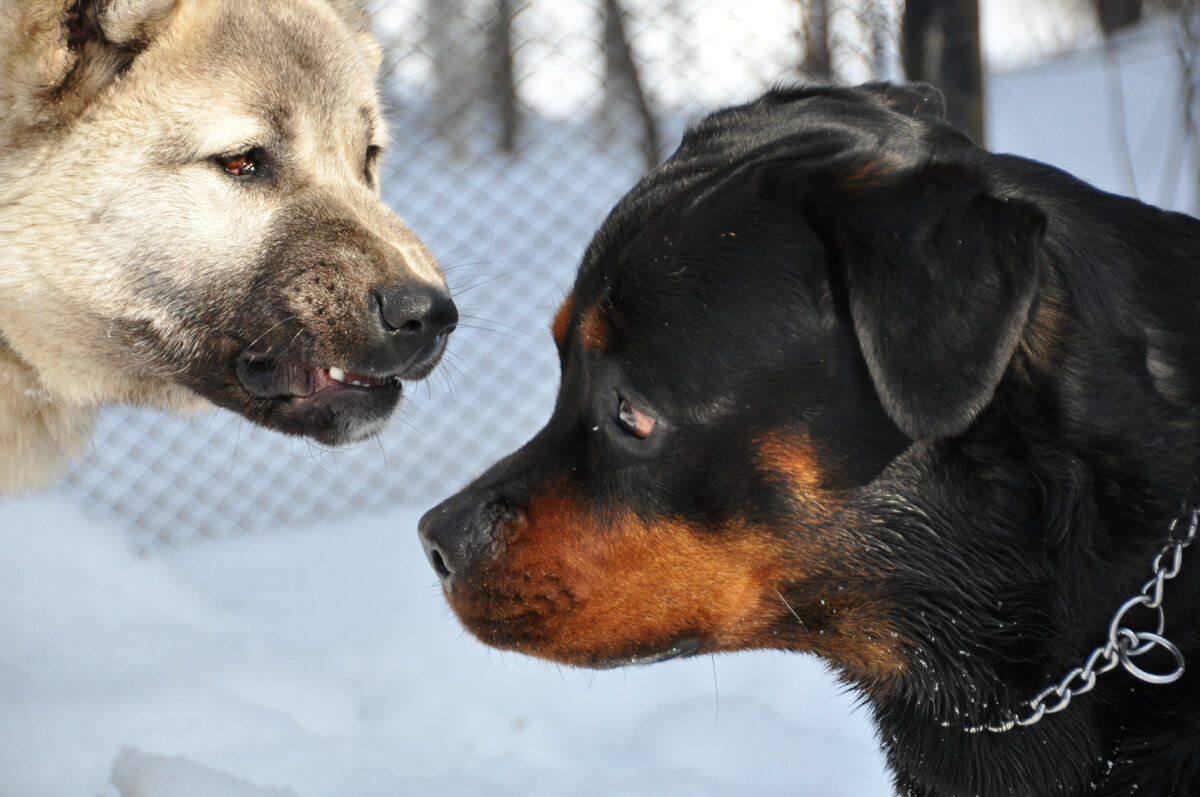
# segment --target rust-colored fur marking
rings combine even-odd
[[[559,349],[561,349],[566,345],[566,341],[569,330],[570,317],[573,309],[574,296],[568,296],[561,305],[554,318],[552,329],[553,337]]]
[[[582,314],[579,329],[584,347],[593,352],[602,352],[606,346],[609,332],[608,324],[599,305],[594,305]],[[560,349],[566,346],[571,326],[571,317],[574,310],[574,295],[566,297],[555,316],[552,327],[552,334],[557,345]]]
[[[764,470],[776,474],[785,480],[797,504],[822,517],[829,517],[841,501],[836,492],[827,488],[825,475],[819,463],[817,453],[808,435],[786,430],[780,430],[760,435],[756,441],[759,465]]]
[[[719,530],[703,528],[674,517],[648,520],[622,508],[602,515],[587,509],[577,497],[560,487],[533,500],[519,518],[499,529],[499,556],[455,588],[448,598],[469,629],[489,644],[576,665],[593,666],[653,654],[684,640],[700,639],[703,652],[772,648],[814,651],[828,656],[856,675],[882,684],[905,668],[883,610],[873,602],[816,576],[834,554],[828,533],[787,535],[739,521]],[[785,603],[784,592],[795,594],[798,584],[805,603]]]
[[[581,320],[581,334],[584,345],[588,350],[597,353],[603,352],[607,345],[609,333],[609,326],[600,305],[593,305],[583,316]]]

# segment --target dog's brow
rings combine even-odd
[[[265,131],[260,120],[247,117],[230,116],[221,119],[205,129],[203,139],[199,141],[200,148],[206,152],[219,153],[232,152],[260,144]]]
[[[552,332],[556,345],[561,349],[565,347],[574,300],[574,296],[568,296],[563,302],[555,316],[552,327]]]
[[[610,332],[610,326],[602,306],[598,302],[588,309],[583,315],[581,321],[581,330],[583,343],[588,350],[595,352],[602,352],[607,345]]]

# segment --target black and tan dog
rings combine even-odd
[[[985,152],[940,119],[941,101],[931,89],[874,86],[777,90],[750,104],[716,113],[688,132],[676,154],[620,201],[587,250],[574,288],[553,324],[563,377],[553,417],[534,439],[422,519],[422,540],[455,611],[469,630],[489,644],[575,665],[601,667],[717,651],[771,648],[818,653],[867,699],[902,795],[1200,795],[1200,678],[1179,666],[1200,660],[1200,564],[1177,563],[1188,534],[1188,504],[1200,498],[1200,221],[1101,192],[1046,165]]]

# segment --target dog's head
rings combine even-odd
[[[467,628],[486,643],[572,664],[602,666],[713,651],[779,647],[820,652],[865,682],[884,683],[905,666],[886,584],[887,547],[855,510],[856,495],[916,441],[953,436],[968,426],[991,397],[1019,341],[1038,283],[1041,215],[985,182],[973,164],[989,156],[939,118],[940,100],[932,89],[876,86],[778,90],[753,103],[714,114],[689,131],[675,155],[620,201],[589,246],[573,289],[552,323],[563,375],[553,416],[533,440],[422,518],[421,539],[454,609]]]
[[[0,128],[4,273],[0,278],[0,335],[56,400],[84,404],[113,401],[189,404],[198,395],[268,427],[334,444],[359,439],[380,429],[399,402],[403,381],[423,378],[437,362],[458,316],[436,261],[413,233],[381,203],[377,170],[386,135],[374,81],[381,51],[364,29],[365,15],[348,0],[121,0],[21,0],[0,12],[5,28]]]

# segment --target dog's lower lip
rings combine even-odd
[[[647,665],[689,656],[698,652],[702,644],[702,640],[698,637],[690,637],[681,640],[664,649],[652,653],[635,655],[603,661],[596,665],[595,669],[604,669],[622,666],[637,665]]]
[[[396,375],[378,376],[352,371],[340,366],[311,366],[288,361],[243,357],[236,365],[237,378],[243,389],[257,398],[289,401],[301,404],[349,393],[360,393],[381,390],[399,390],[402,384]]]

